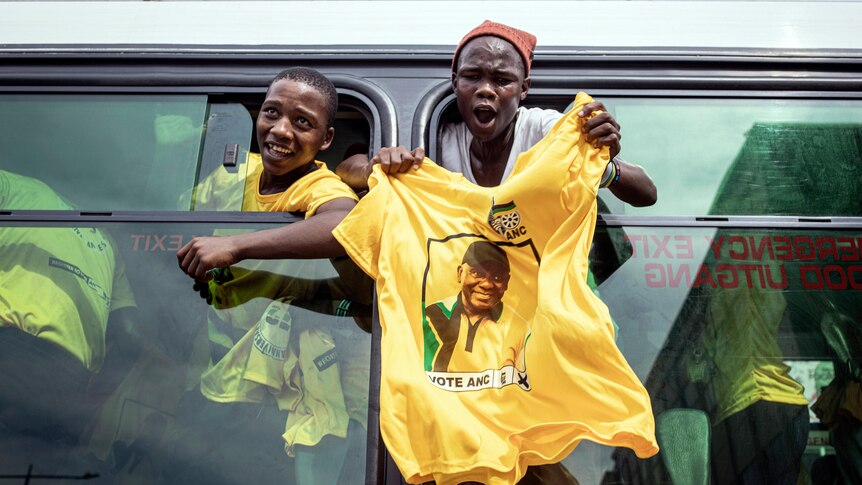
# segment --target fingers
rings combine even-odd
[[[615,144],[619,144],[621,137],[619,131],[611,124],[606,123],[592,128],[585,136],[586,140],[595,146],[607,146],[609,147]]]
[[[609,154],[611,158],[615,157],[621,150],[621,146],[618,135],[614,134],[603,137],[597,138],[593,141],[593,145],[595,148],[604,147],[609,147]]]
[[[621,148],[620,142],[621,138],[620,127],[611,114],[606,111],[603,111],[585,121],[582,130],[586,134],[585,139],[595,147],[608,147],[610,152],[610,156],[613,157],[617,155]],[[593,107],[588,112],[592,112],[598,109],[605,109],[601,103],[590,103],[584,108]]]
[[[196,258],[193,264],[193,273],[190,273],[194,279],[199,280],[208,280],[210,275],[207,274],[208,267],[209,265],[204,264],[201,260]]]
[[[209,290],[209,284],[204,281],[195,280],[193,286],[193,290],[197,292],[202,299],[206,300],[207,304],[212,304],[212,295]]]
[[[619,125],[611,114],[605,111],[604,111],[597,114],[584,122],[582,131],[589,132],[603,125],[608,125],[608,127],[618,133],[620,129]]]
[[[370,165],[379,164],[383,172],[387,174],[394,174],[406,172],[411,168],[417,169],[421,164],[424,157],[424,149],[418,148],[411,152],[404,147],[400,146],[398,147],[392,147],[382,148],[370,161]]]
[[[189,274],[189,268],[191,264],[194,259],[194,254],[193,247],[194,239],[178,250],[177,255],[178,263],[181,269],[187,274]]]
[[[412,167],[415,171],[419,169],[425,157],[425,150],[421,147],[417,147],[412,151],[414,162]]]
[[[603,103],[599,101],[594,101],[584,106],[580,112],[579,110],[578,116],[583,118],[587,117],[591,114],[596,111],[607,111]]]
[[[204,281],[208,280],[206,272],[210,267],[201,260],[200,250],[201,238],[193,238],[189,243],[179,250],[177,254],[178,262],[182,270],[188,275],[197,280]]]

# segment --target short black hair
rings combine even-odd
[[[337,92],[332,82],[325,76],[318,71],[307,67],[292,67],[279,72],[270,83],[269,87],[281,80],[288,80],[304,84],[316,89],[325,98],[328,111],[327,129],[333,127],[338,107],[338,101]]]

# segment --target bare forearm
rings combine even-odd
[[[332,231],[344,218],[355,205],[354,200],[347,198],[339,198],[321,205],[315,215],[305,220],[282,227],[234,236],[216,237],[195,237],[177,252],[178,263],[182,270],[198,281],[205,281],[209,270],[215,268],[225,268],[245,259],[303,259],[337,257],[346,253],[332,235]]]
[[[311,219],[295,223],[282,227],[233,236],[237,249],[237,255],[239,260],[252,259],[295,259],[328,258],[344,255],[345,251],[332,235],[332,231],[346,215],[348,211],[330,211],[315,216]]]
[[[657,190],[653,181],[642,167],[624,162],[620,162],[620,177],[618,182],[610,187],[611,192],[619,199],[635,207],[643,207],[655,204],[657,197]]]
[[[342,161],[336,168],[335,172],[347,185],[357,192],[363,191],[368,189],[368,178],[369,174],[368,170],[369,160],[367,156],[363,154],[355,154]]]

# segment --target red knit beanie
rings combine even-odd
[[[482,24],[475,28],[465,35],[456,48],[451,66],[454,73],[459,55],[463,47],[471,40],[477,37],[484,36],[494,36],[506,40],[514,46],[522,58],[525,69],[525,77],[529,77],[531,64],[533,57],[533,52],[536,46],[537,38],[533,35],[527,32],[502,24],[486,20]]]

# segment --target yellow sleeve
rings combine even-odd
[[[307,209],[305,212],[306,219],[313,216],[321,205],[339,198],[347,198],[354,201],[358,201],[356,194],[339,177],[333,173],[328,171],[325,177],[321,177],[309,190],[312,195],[309,199]]]
[[[367,274],[377,280],[381,240],[386,218],[389,199],[391,195],[391,186],[387,176],[379,170],[379,166],[375,166],[369,184],[372,188],[340,224],[333,231],[334,236],[344,248],[353,261]]]

